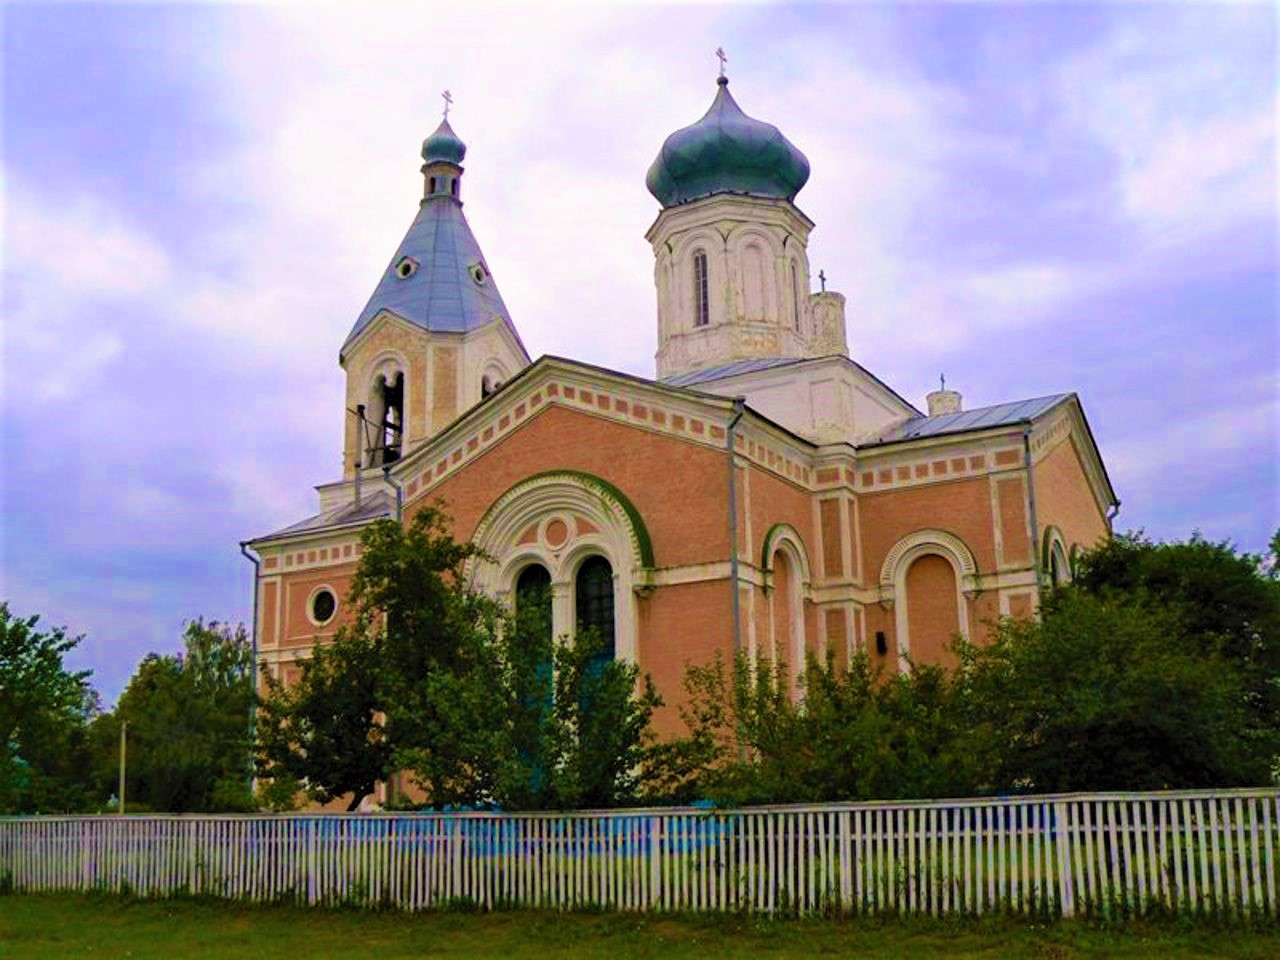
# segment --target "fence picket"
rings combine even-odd
[[[460,814],[165,817],[161,816],[0,818],[0,871],[18,891],[132,889],[140,896],[168,896],[188,892],[257,902],[292,896],[311,904],[346,902],[424,910],[461,897],[488,911],[506,906],[664,910],[788,912],[807,916],[827,910],[943,914],[1007,911],[1068,916],[1162,908],[1181,915],[1210,911],[1228,918],[1276,916],[1280,790],[1256,790],[826,805],[714,811],[683,809],[555,814]]]

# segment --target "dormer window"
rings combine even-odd
[[[705,252],[701,250],[696,250],[693,256],[693,290],[694,326],[705,326],[709,324],[709,300],[707,258]]]
[[[395,271],[397,276],[401,279],[406,279],[412,276],[417,271],[419,263],[411,257],[404,257],[396,264]]]

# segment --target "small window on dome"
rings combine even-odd
[[[395,269],[397,276],[401,279],[406,279],[412,276],[417,270],[418,266],[418,262],[410,257],[403,257],[397,264]]]
[[[487,270],[482,262],[478,262],[471,265],[470,270],[471,275],[474,282],[479,285],[485,284],[488,274]]]

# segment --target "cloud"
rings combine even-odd
[[[1238,220],[1276,216],[1277,109],[1274,12],[1265,7],[1215,7],[1213,13],[1171,7],[1158,10],[1158,20],[1118,25],[1091,49],[1061,65],[1058,83],[1069,114],[1090,130],[1118,164],[1121,207],[1151,243],[1176,243],[1211,234]]]

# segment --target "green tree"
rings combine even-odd
[[[1163,608],[1135,596],[1068,588],[1047,597],[1040,620],[1001,620],[990,645],[968,649],[970,681],[999,749],[997,782],[1006,789],[1049,791],[1243,786],[1266,783],[1278,745],[1277,730],[1261,728],[1246,668],[1235,658],[1208,643],[1179,608]]]
[[[1131,605],[1176,618],[1179,628],[1169,633],[1169,642],[1180,642],[1187,653],[1221,658],[1238,669],[1251,702],[1246,720],[1254,732],[1265,740],[1268,732],[1280,727],[1280,580],[1261,556],[1240,552],[1228,542],[1214,543],[1194,534],[1187,542],[1156,543],[1137,532],[1115,537],[1082,556],[1068,592],[1083,592],[1116,604]],[[1280,530],[1272,541],[1272,551],[1280,550]]]
[[[68,638],[64,627],[46,632],[37,630],[38,616],[22,619],[11,614],[7,604],[0,603],[0,811],[11,813],[61,812],[82,809],[89,799],[90,763],[86,724],[97,709],[97,700],[88,684],[89,671],[69,671],[62,660],[83,638]]]
[[[266,691],[258,717],[258,771],[268,784],[267,802],[274,807],[291,807],[299,790],[312,800],[327,803],[349,793],[348,810],[353,810],[389,773],[390,747],[380,721],[381,651],[376,641],[342,628],[331,644],[319,645],[302,665],[301,677],[296,684],[287,687],[264,669],[261,675]]]
[[[708,665],[690,667],[685,678],[690,699],[683,712],[690,735],[657,747],[651,756],[651,783],[674,799],[685,800],[703,797],[730,804],[956,796],[978,792],[989,784],[992,759],[981,725],[973,722],[967,676],[930,666],[916,667],[901,675],[885,676],[872,668],[865,654],[858,653],[847,670],[828,660],[809,659],[802,674],[802,697],[794,697],[789,689],[787,664],[738,657],[730,670],[720,658]]]
[[[252,648],[243,626],[235,627],[198,620],[188,623],[184,638],[184,652],[176,655],[148,655],[141,662],[112,713],[98,720],[95,725],[101,752],[100,783],[103,791],[113,790],[121,722],[128,722],[127,747],[126,810],[133,803],[144,809],[174,812],[244,811],[253,807],[248,783],[253,768],[249,727],[254,701]]]
[[[271,687],[259,755],[270,754],[281,777],[304,781],[316,799],[366,788],[373,770],[406,770],[429,806],[496,804],[509,809],[617,805],[636,795],[635,773],[658,697],[631,665],[598,659],[599,642],[586,631],[570,642],[553,640],[544,602],[521,602],[514,613],[466,586],[465,564],[482,555],[474,545],[454,542],[444,510],[436,504],[419,510],[407,527],[388,521],[373,523],[363,536],[361,560],[348,597],[355,614],[342,642],[359,657],[321,658],[326,667],[303,678],[296,693]],[[311,759],[317,744],[347,744],[357,774],[337,763]],[[340,682],[348,688],[340,698],[311,692]]]

